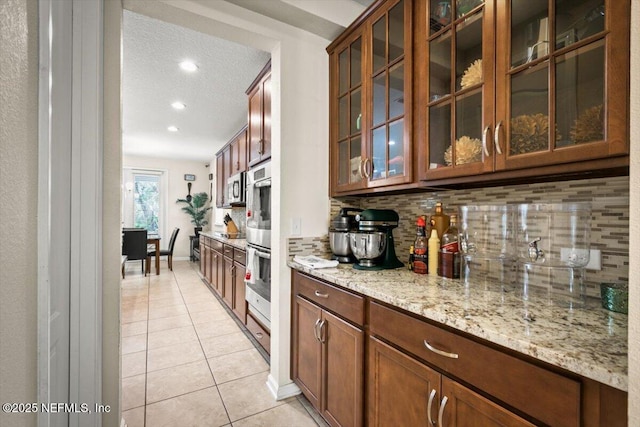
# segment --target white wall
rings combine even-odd
[[[0,381],[0,402],[37,402],[37,325],[36,321],[37,295],[37,232],[38,160],[38,105],[38,51],[37,0],[3,0],[0,4],[0,224]],[[0,411],[0,426],[36,426],[35,414],[8,414]]]
[[[629,282],[630,286],[629,317],[629,332],[628,336],[629,348],[629,426],[640,426],[640,420],[640,70],[640,28],[640,2],[632,1],[631,29],[631,109],[630,113],[631,123],[631,155],[630,188],[630,261]]]
[[[192,184],[191,195],[202,192],[209,194],[209,186],[210,182],[208,178],[209,169],[203,162],[134,156],[123,155],[122,168],[139,168],[161,170],[165,171],[168,185],[168,194],[166,206],[166,232],[161,237],[161,247],[166,248],[172,230],[176,227],[180,228],[174,251],[174,258],[189,258],[189,235],[194,235],[194,226],[190,221],[190,217],[180,209],[185,204],[177,204],[176,200],[185,198],[188,193],[187,183],[184,179],[185,174],[196,174],[196,179]],[[208,230],[211,223],[203,229]]]

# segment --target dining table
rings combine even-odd
[[[148,234],[147,239],[147,245],[155,245],[155,263],[156,275],[159,275],[160,269],[160,241],[161,239],[159,235],[155,234]],[[149,257],[147,257],[146,273],[150,273]]]

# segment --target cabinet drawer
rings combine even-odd
[[[321,306],[326,308],[351,321],[359,325],[364,325],[364,298],[360,296],[325,283],[295,271],[293,273],[294,293],[301,295]]]
[[[213,239],[209,239],[210,241],[210,246],[215,250],[219,252],[222,252],[223,250],[223,243],[217,240]]]
[[[239,249],[235,248],[233,257],[235,261],[236,261],[243,265],[246,265],[246,252]]]
[[[227,246],[225,243],[223,252],[225,256],[229,258],[233,258],[233,254],[234,250],[232,246],[228,245]]]
[[[270,336],[262,326],[262,325],[255,320],[250,313],[247,316],[247,322],[246,324],[247,328],[252,335],[270,355]]]
[[[444,371],[474,386],[501,401],[547,424],[557,426],[580,426],[580,383],[503,352],[400,312],[372,302],[370,306],[370,333],[386,339]],[[426,343],[432,346],[436,351],[428,350]],[[437,354],[437,350],[451,354],[449,355]]]

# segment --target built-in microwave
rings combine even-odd
[[[244,205],[246,192],[245,177],[246,172],[241,172],[229,177],[227,184],[227,197],[226,204],[231,205]]]

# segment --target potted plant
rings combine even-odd
[[[206,206],[208,201],[209,196],[205,192],[201,192],[185,199],[179,199],[175,202],[187,204],[181,208],[184,212],[191,216],[191,223],[195,225],[194,231],[196,236],[198,236],[203,227],[208,224],[208,220],[206,218],[206,213],[213,208],[210,206]]]

